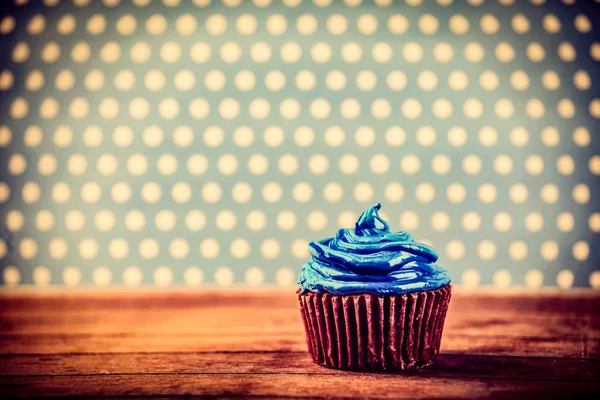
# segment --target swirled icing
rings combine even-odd
[[[434,263],[438,258],[436,251],[429,246],[415,242],[413,236],[407,232],[391,232],[388,223],[380,217],[378,212],[381,207],[379,203],[364,211],[357,221],[354,229],[339,229],[335,237],[311,242],[308,247],[312,257],[302,268],[299,278],[299,283],[303,292],[327,293],[338,295],[366,293],[380,295],[402,294],[412,292],[438,289],[450,283],[448,272]]]

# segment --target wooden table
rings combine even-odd
[[[287,291],[239,291],[221,292],[210,290],[161,292],[155,291],[60,292],[0,291],[0,396],[129,397],[178,397],[200,395],[210,397],[339,398],[497,397],[504,398],[529,397],[536,393],[539,399],[568,396],[593,397],[600,395],[600,293],[589,291],[527,293],[469,292],[455,290],[446,322],[441,353],[435,365],[421,372],[408,374],[358,373],[326,369],[313,364],[306,351],[306,343],[294,289]]]

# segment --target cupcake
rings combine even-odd
[[[298,298],[305,329],[309,353],[317,364],[331,368],[368,371],[400,371],[420,369],[433,363],[439,351],[444,322],[451,294],[450,278],[447,272],[436,264],[437,254],[431,247],[416,242],[411,234],[406,232],[391,232],[388,224],[377,214],[382,205],[378,203],[364,211],[352,229],[340,229],[334,238],[311,242],[308,247],[313,258],[303,266],[299,278]]]

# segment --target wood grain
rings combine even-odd
[[[37,397],[50,396],[69,396],[73,397],[96,396],[113,396],[122,397],[134,394],[144,396],[175,396],[238,397],[317,398],[480,398],[492,395],[496,398],[521,398],[537,396],[544,399],[569,397],[576,398],[590,397],[600,392],[597,384],[592,382],[562,382],[549,379],[544,381],[491,379],[485,380],[450,377],[432,377],[412,375],[377,374],[345,372],[333,375],[295,374],[180,374],[117,375],[54,377],[50,376],[36,377],[0,378],[0,391],[8,397],[17,396]]]
[[[205,293],[185,292],[118,291],[104,292],[0,292],[0,393],[4,396],[51,396],[92,397],[115,396],[173,397],[191,395],[230,397],[325,398],[358,398],[367,396],[384,398],[489,397],[511,398],[538,395],[544,398],[571,396],[582,397],[600,395],[600,294],[596,292],[496,293],[476,293],[455,291],[447,317],[440,357],[435,365],[418,373],[397,375],[354,373],[325,369],[314,364],[306,352],[306,341],[295,295],[282,291],[218,292],[209,290]]]

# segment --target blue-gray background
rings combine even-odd
[[[20,0],[2,3],[0,21],[0,278],[5,285],[203,285],[292,285],[307,256],[306,241],[332,235],[340,226],[350,226],[363,209],[379,200],[392,228],[410,230],[416,238],[434,245],[456,283],[561,287],[600,286],[600,137],[600,39],[599,2],[545,0],[350,0],[346,1],[308,0],[102,0]]]

